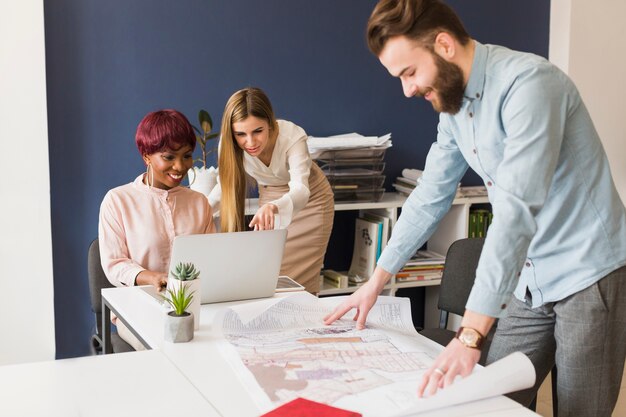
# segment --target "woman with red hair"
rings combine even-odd
[[[109,281],[116,286],[153,285],[160,290],[166,286],[173,241],[176,236],[183,235],[211,233],[215,231],[211,208],[205,196],[180,185],[182,180],[192,166],[196,139],[191,125],[184,115],[175,110],[161,110],[147,114],[138,126],[136,133],[136,144],[146,166],[146,172],[142,173],[131,183],[114,188],[107,193],[101,205],[99,220],[99,241],[102,267]],[[142,348],[120,323],[116,323],[119,335],[137,349]]]

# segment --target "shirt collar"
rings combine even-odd
[[[154,187],[149,187],[148,185],[144,184],[143,180],[145,173],[141,173],[133,182],[135,188],[143,192],[156,193],[157,195],[166,197],[171,194],[177,193],[181,189],[181,185],[168,190],[164,190]]]
[[[486,66],[488,55],[487,47],[479,42],[474,40],[475,44],[475,48],[472,66],[469,79],[464,93],[464,97],[470,100],[478,99],[482,99],[484,90]]]

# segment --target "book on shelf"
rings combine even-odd
[[[395,275],[396,279],[396,282],[403,282],[422,281],[437,280],[442,278],[443,268],[438,270],[420,271],[414,271],[404,272],[400,271]]]
[[[340,272],[333,270],[328,269],[323,271],[324,284],[330,286],[334,288],[339,288],[343,289],[348,287],[348,276],[347,272]]]
[[[473,197],[486,196],[488,195],[486,187],[484,185],[480,186],[461,186],[457,191],[457,197]]]
[[[489,210],[481,209],[472,209],[469,214],[469,218],[468,237],[473,238],[481,238],[486,236],[489,227],[493,218],[493,214]]]
[[[427,281],[440,279],[442,275],[445,261],[445,256],[433,251],[427,250],[418,250],[406,263],[402,269],[395,274],[396,282]]]
[[[378,240],[379,244],[377,248],[377,253],[376,260],[377,262],[382,252],[385,248],[389,239],[391,232],[391,221],[389,217],[375,213],[367,212],[362,216],[367,220],[379,223],[379,233]]]
[[[425,264],[430,265],[443,265],[445,262],[445,256],[433,251],[429,250],[418,250],[407,262],[404,266],[423,265]]]
[[[455,198],[480,197],[488,195],[487,190],[485,186],[462,186],[459,184]],[[398,176],[400,177],[396,177],[395,181],[392,185],[397,191],[408,196],[418,184],[419,180],[420,179],[416,180],[402,176]]]
[[[381,230],[379,223],[362,218],[355,219],[355,231],[353,253],[351,264],[348,275],[350,282],[359,283],[367,281],[374,271],[376,264],[379,241],[379,234]]]

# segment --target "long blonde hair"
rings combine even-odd
[[[222,118],[220,143],[218,161],[220,181],[222,192],[220,214],[221,232],[234,232],[246,230],[244,214],[245,210],[245,200],[247,192],[246,174],[244,168],[244,151],[238,146],[232,130],[233,123],[239,122],[251,116],[267,121],[270,128],[270,134],[277,131],[278,127],[271,103],[265,93],[260,88],[248,87],[234,93],[226,104]]]

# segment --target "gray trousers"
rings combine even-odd
[[[534,365],[538,380],[533,388],[507,395],[524,406],[529,405],[535,397],[539,387],[555,363],[557,368],[557,392],[559,417],[610,417],[618,398],[626,354],[626,266],[611,273],[593,285],[560,301],[546,304],[537,308],[531,309],[529,299],[523,302],[514,298],[507,310],[508,316],[499,320],[496,332],[488,354],[487,363],[491,363],[515,351],[521,351],[527,355]]]

